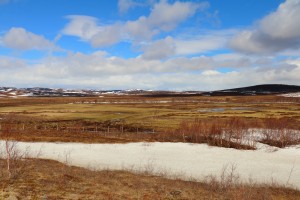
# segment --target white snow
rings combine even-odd
[[[34,96],[33,93],[25,93],[21,95],[19,95],[17,96],[23,97]]]
[[[300,95],[300,92],[295,92],[297,93],[293,93],[283,94],[279,96],[290,97],[298,97],[299,99]]]
[[[287,184],[300,189],[300,146],[296,146],[282,149],[276,149],[276,151],[271,151],[265,148],[257,150],[240,150],[216,147],[211,147],[205,144],[171,143],[138,143],[116,144],[93,144],[71,143],[32,143],[18,142],[18,149],[23,150],[27,149],[28,153],[34,158],[41,149],[40,158],[52,159],[64,162],[67,157],[71,165],[99,170],[104,169],[120,170],[124,169],[129,170],[147,170],[155,174],[163,172],[167,176],[171,176],[175,174],[183,179],[187,179],[191,177],[201,180],[206,176],[211,175],[220,176],[221,172],[224,167],[234,165],[237,167],[236,171],[245,182],[250,178],[259,183],[268,183],[275,181],[281,184]],[[0,140],[0,144],[3,152],[4,142]]]

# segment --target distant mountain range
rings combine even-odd
[[[140,95],[158,97],[172,97],[195,96],[235,96],[258,95],[279,94],[296,93],[300,93],[300,86],[293,85],[271,84],[267,84],[265,85],[257,85],[253,86],[230,89],[213,91],[206,92],[196,91],[184,91],[180,92],[168,91],[162,91],[142,90],[138,89],[124,90],[76,90],[58,89],[38,87],[30,88],[1,87],[0,88],[0,98],[8,97],[11,98],[26,97],[30,96],[35,97],[89,97],[105,95]]]

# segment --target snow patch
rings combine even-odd
[[[18,148],[21,150],[28,150],[29,155],[36,156],[40,149],[42,153],[40,158],[51,159],[64,162],[67,156],[71,165],[99,170],[103,169],[120,170],[126,169],[131,170],[142,170],[151,169],[151,173],[156,174],[163,172],[168,176],[179,174],[180,178],[185,179],[194,178],[200,180],[209,175],[219,176],[225,166],[235,165],[237,167],[236,171],[245,182],[250,178],[259,183],[269,183],[275,181],[281,184],[287,184],[300,189],[300,145],[271,151],[265,148],[261,148],[257,150],[240,150],[216,147],[212,147],[205,144],[173,143],[162,143],[158,142],[150,143],[105,144],[60,143],[34,143],[18,142]],[[4,146],[4,141],[0,141],[0,151]]]
[[[296,97],[300,98],[300,92],[296,92],[298,93],[291,93],[279,95],[279,96],[290,97]]]

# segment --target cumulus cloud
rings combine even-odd
[[[176,28],[179,24],[195,14],[198,9],[203,10],[207,8],[209,4],[204,2],[205,3],[181,2],[177,1],[173,3],[170,3],[165,0],[162,0],[155,4],[151,10],[149,16],[140,16],[137,20],[122,22],[124,23],[104,24],[100,24],[98,19],[87,16],[69,16],[67,17],[70,21],[62,31],[63,34],[67,35],[76,36],[91,43],[95,47],[102,47],[111,45],[119,42],[123,40],[150,40],[154,36],[161,32],[167,32]],[[127,3],[133,1],[124,1]]]
[[[218,49],[224,49],[226,46],[229,39],[230,38],[236,33],[236,30],[232,29],[230,30],[209,31],[207,32],[201,33],[197,35],[193,35],[186,38],[178,38],[174,40],[175,45],[176,49],[176,54],[183,55],[202,53],[212,51]]]
[[[206,52],[213,51],[217,49],[225,49],[228,40],[237,30],[223,30],[218,32],[214,31],[204,32],[199,34],[187,35],[176,38],[169,36],[165,37],[164,39],[160,39],[155,41],[142,44],[141,49],[144,53],[141,55],[145,59],[165,59],[174,56],[178,56],[195,55],[200,54]]]
[[[259,21],[257,26],[252,29],[242,31],[237,35],[230,41],[230,46],[234,49],[244,52],[249,53],[272,53],[281,51],[289,49],[300,49],[300,28],[299,24],[298,19],[300,19],[300,0],[287,0],[280,5],[276,11],[268,15]]]
[[[70,23],[62,30],[63,34],[68,35],[75,36],[79,37],[84,40],[88,40],[98,33],[100,29],[100,28],[97,24],[98,19],[93,17],[87,16],[75,15],[66,16],[68,17],[66,18],[70,20]]]
[[[146,59],[141,56],[134,58],[126,59],[112,56],[102,51],[98,51],[91,54],[75,53],[70,53],[64,57],[56,57],[52,56],[44,59],[33,62],[12,58],[4,57],[0,57],[0,67],[5,73],[0,73],[0,84],[10,84],[12,79],[14,84],[25,88],[28,84],[36,86],[57,86],[61,87],[82,88],[115,89],[142,88],[145,89],[167,89],[190,90],[205,90],[220,89],[257,84],[274,83],[298,84],[300,73],[300,61],[296,60],[279,60],[275,58],[254,56],[246,56],[242,54],[226,54],[211,56],[199,56],[190,58],[184,57],[177,57],[161,60]],[[230,72],[222,72],[219,69],[224,67],[231,68]],[[9,72],[10,76],[6,76]]]
[[[143,46],[144,54],[141,56],[145,59],[162,59],[167,58],[175,54],[175,49],[174,42],[172,37],[167,37],[167,38],[160,40],[157,41],[148,45]]]
[[[148,17],[142,16],[138,20],[134,21],[128,21],[125,25],[125,30],[132,36],[141,39],[150,39],[155,35],[162,31],[168,32],[176,28],[179,24],[195,14],[197,10],[202,10],[206,9],[209,5],[207,2],[201,3],[185,2],[181,2],[177,1],[172,4],[169,3],[165,0],[161,0],[159,3],[155,4]]]
[[[112,45],[118,42],[120,42],[119,41],[121,37],[121,26],[122,25],[116,24],[112,26],[108,26],[100,28],[98,32],[94,35],[92,36],[90,40],[93,47],[97,47],[108,46]]]
[[[26,62],[22,60],[14,58],[2,56],[0,56],[0,69],[3,70],[7,70],[11,69],[22,68],[26,66]]]
[[[151,12],[151,13],[147,19],[147,23],[152,27],[158,27],[162,30],[165,31],[169,31],[173,29],[180,23],[189,17],[193,16],[198,9],[203,9],[208,7],[208,3],[198,3],[198,4],[190,2],[183,2],[177,1],[173,4],[169,4],[166,0],[161,0],[160,3],[154,5],[154,7]]]
[[[66,26],[62,32],[63,34],[68,35],[75,36],[81,38],[82,40],[90,42],[93,47],[102,47],[109,46],[118,42],[121,38],[121,25],[117,24],[111,25],[98,25],[98,19],[93,17],[87,16],[83,16],[74,15],[70,16],[66,17],[70,20],[70,23]]]
[[[57,48],[54,44],[40,35],[37,35],[28,31],[23,28],[19,28],[13,27],[3,36],[2,40],[2,44],[7,47],[10,48],[18,50],[33,50],[31,49],[38,50],[53,50]]]
[[[102,77],[116,75],[148,74],[172,73],[177,72],[186,72],[197,73],[206,70],[217,70],[220,68],[234,68],[238,70],[253,68],[266,68],[269,66],[276,66],[277,64],[271,60],[265,60],[263,65],[261,61],[261,58],[245,56],[237,54],[226,54],[211,56],[196,56],[191,58],[183,57],[177,57],[160,60],[158,59],[151,59],[140,56],[133,58],[126,59],[108,55],[106,52],[98,51],[91,54],[77,53],[70,53],[65,57],[51,57],[42,61],[38,68],[46,73],[49,78],[52,70],[54,76],[81,76],[86,78],[97,77]],[[164,40],[159,42],[165,42]]]
[[[133,0],[119,0],[118,3],[118,8],[120,13],[123,14],[128,12],[129,9],[130,11],[130,9],[138,6],[142,6],[143,4]]]

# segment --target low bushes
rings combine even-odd
[[[291,129],[287,126],[294,120],[290,118],[275,119],[277,118],[269,118],[265,120],[264,121],[265,127],[262,131],[262,133],[264,137],[259,141],[261,142],[269,145],[274,146],[281,148],[292,145],[295,145],[300,144],[300,131],[298,130]]]
[[[180,124],[178,129],[172,132],[169,132],[161,137],[168,141],[186,142],[195,143],[206,143],[213,146],[241,149],[256,149],[256,143],[259,142],[282,148],[291,145],[300,144],[300,131],[292,128],[288,125],[295,123],[291,123],[292,119],[280,118],[282,119],[270,118],[264,119],[260,125],[262,127],[253,127],[253,124],[248,123],[245,119],[235,117],[227,119],[214,119],[209,121],[205,119],[196,119],[192,121],[184,121]]]

